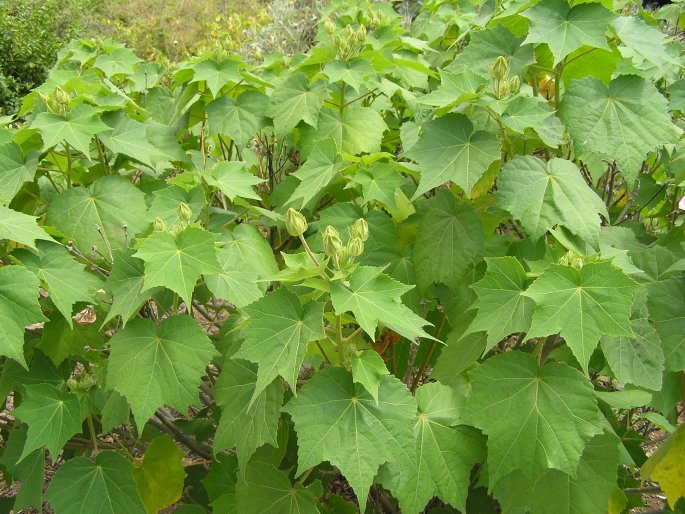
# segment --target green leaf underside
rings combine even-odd
[[[381,323],[410,340],[419,337],[434,338],[425,332],[422,327],[430,323],[415,314],[401,302],[401,296],[412,288],[397,281],[382,273],[382,268],[360,266],[349,276],[349,286],[336,283],[331,283],[331,298],[336,314],[351,311],[361,327],[370,337],[375,338],[377,323]]]
[[[488,437],[488,471],[491,488],[501,478],[513,471],[520,471],[530,480],[535,480],[551,467],[574,476],[585,445],[596,434],[602,431],[599,412],[591,383],[577,370],[560,363],[549,363],[540,369],[532,355],[516,352],[493,356],[471,373],[472,390],[467,404],[465,416],[468,422],[481,429]]]
[[[518,332],[527,332],[530,326],[535,303],[532,299],[524,295],[526,287],[526,272],[515,257],[497,257],[495,258],[486,258],[487,270],[482,279],[471,286],[478,296],[478,313],[469,327],[469,331],[473,332],[484,331],[488,332],[488,344],[485,349],[486,352],[508,335]]]
[[[216,236],[206,230],[192,226],[186,228],[175,237],[167,232],[156,232],[145,239],[134,256],[145,262],[145,278],[144,285],[146,289],[158,286],[164,286],[177,293],[187,305],[191,305],[191,297],[197,281],[202,274],[219,273],[221,269],[216,258],[215,244]]]
[[[252,401],[258,379],[256,365],[238,360],[229,359],[224,364],[221,374],[214,387],[214,397],[222,412],[216,432],[213,448],[215,454],[223,450],[235,447],[241,470],[245,470],[251,457],[258,448],[265,444],[278,445],[277,436],[280,411],[283,402],[284,390],[282,382],[276,378]]]
[[[534,156],[519,156],[508,162],[504,167],[500,175],[500,187],[497,200],[497,205],[509,211],[515,218],[519,219],[531,236],[536,239],[541,237],[550,229],[558,225],[562,225],[595,247],[599,247],[600,223],[600,214],[608,219],[608,215],[605,205],[597,195],[585,182],[576,165],[570,161],[554,158],[546,163]]]
[[[78,398],[75,394],[64,392],[49,384],[41,384],[25,385],[26,394],[21,404],[12,412],[16,417],[29,425],[25,446],[19,460],[23,459],[39,448],[46,446],[53,460],[57,459],[58,453],[72,436],[81,432],[81,410]]]
[[[85,457],[77,457],[66,462],[53,478],[47,491],[46,498],[57,514],[70,514],[76,512],[87,512],[95,514],[147,514],[136,488],[136,484],[133,477],[133,465],[123,456],[113,451],[105,451],[98,454],[94,462]]]
[[[385,462],[393,461],[398,454],[413,446],[412,423],[416,413],[416,405],[411,394],[404,384],[392,376],[383,376],[378,393],[378,402],[360,385],[355,385],[350,373],[340,368],[329,367],[319,373],[301,389],[298,395],[287,403],[283,410],[292,416],[298,437],[298,474],[326,460],[339,468],[354,490],[363,512],[368,491],[379,468]]]
[[[259,396],[273,381],[279,375],[294,388],[309,342],[325,337],[323,326],[323,304],[316,302],[308,302],[303,305],[295,295],[283,288],[266,296],[244,308],[244,312],[249,316],[250,321],[245,331],[245,340],[234,357],[245,359],[259,365],[255,388],[250,403],[253,404]]]
[[[492,163],[500,158],[500,150],[499,143],[495,134],[483,131],[475,131],[472,123],[465,115],[452,113],[430,121],[425,124],[417,142],[405,155],[418,162],[421,172],[420,184],[412,197],[412,201],[422,194],[449,181],[455,182],[468,194],[478,180]]]
[[[110,340],[111,353],[109,359],[107,386],[121,393],[128,401],[140,431],[160,406],[167,405],[183,412],[192,404],[198,404],[198,385],[207,365],[217,353],[209,338],[196,321],[188,316],[176,316],[163,320],[158,326],[151,319],[133,319]]]
[[[633,294],[637,288],[637,284],[619,269],[607,261],[585,264],[581,269],[556,264],[549,267],[527,290],[524,294],[535,301],[536,305],[528,337],[546,336],[558,333],[563,337],[583,369],[587,373],[589,360],[601,336],[633,336],[629,320]]]

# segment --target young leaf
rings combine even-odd
[[[185,455],[184,451],[178,447],[168,435],[162,435],[152,440],[143,457],[142,462],[137,461],[133,470],[133,477],[136,483],[138,492],[148,514],[156,514],[161,510],[177,502],[182,496],[186,474],[182,461]]]
[[[484,251],[484,235],[481,220],[469,203],[457,203],[454,195],[442,189],[424,204],[426,209],[422,214],[414,247],[413,257],[418,288],[423,293],[432,283],[442,283],[454,290],[457,286],[468,267],[482,260]]]
[[[617,162],[631,188],[648,153],[660,146],[676,142],[682,131],[672,123],[667,108],[667,101],[658,91],[655,86],[644,79],[633,75],[623,75],[616,78],[607,86],[596,78],[588,77],[572,82],[563,97],[558,113],[572,138],[576,153],[581,157],[595,152]]]
[[[46,446],[53,460],[57,459],[58,453],[70,438],[74,435],[81,432],[81,409],[78,397],[74,393],[64,392],[49,384],[42,384],[24,385],[26,395],[21,404],[12,412],[16,417],[28,424],[28,432],[25,446],[19,460],[20,461],[39,448]]]
[[[409,158],[417,161],[421,170],[421,177],[419,185],[412,198],[414,200],[424,193],[449,181],[453,181],[469,194],[474,185],[492,163],[500,158],[500,150],[499,143],[495,134],[483,131],[475,131],[472,123],[465,115],[458,113],[450,113],[440,118],[434,119],[425,124],[417,142],[405,155]]]
[[[37,115],[31,126],[39,131],[43,140],[43,149],[47,150],[64,141],[78,151],[88,157],[90,153],[90,143],[94,135],[111,130],[109,126],[102,122],[98,116],[100,110],[82,102],[64,116],[49,112],[43,112]]]
[[[301,206],[305,207],[322,192],[331,181],[335,177],[341,166],[342,160],[335,142],[331,136],[314,142],[314,148],[303,165],[293,174],[300,182],[288,201],[283,205],[287,206],[296,200],[301,199]]]
[[[685,331],[685,279],[681,277],[656,282],[648,287],[648,306],[651,318],[662,341],[666,367],[669,371],[678,371],[685,370],[685,339],[683,335]]]
[[[359,355],[354,354],[351,359],[351,368],[353,381],[362,385],[373,397],[378,402],[378,391],[382,377],[390,373],[385,364],[382,357],[375,350],[365,350]]]
[[[521,13],[530,20],[530,28],[525,43],[547,43],[554,57],[554,66],[573,51],[585,46],[596,48],[609,49],[606,36],[608,25],[617,16],[599,3],[589,3],[581,4],[570,7],[566,0],[543,0]]]
[[[2,266],[0,270],[0,325],[2,329],[0,333],[0,354],[12,358],[28,370],[23,350],[24,340],[24,328],[35,323],[47,321],[41,310],[38,299],[39,280],[34,274],[24,268],[17,266]]]
[[[111,353],[108,362],[107,386],[121,393],[130,403],[140,433],[146,423],[158,408],[166,404],[182,412],[190,405],[198,402],[198,385],[207,365],[218,353],[204,331],[194,319],[188,316],[174,316],[163,320],[158,326],[151,319],[133,319],[110,340]]]
[[[281,136],[287,135],[301,120],[313,127],[317,127],[319,112],[328,94],[325,84],[320,80],[310,84],[306,75],[299,73],[290,77],[277,86],[271,96],[268,114],[273,117],[276,133]]]
[[[35,240],[41,240],[54,241],[43,228],[37,225],[36,220],[37,218],[8,208],[0,205],[0,239],[10,240],[29,247],[36,250]]]
[[[530,354],[519,352],[508,352],[488,359],[470,374],[472,387],[465,414],[468,423],[480,428],[488,437],[488,470],[490,487],[494,486],[500,479],[513,471],[520,471],[533,482],[551,467],[575,477],[577,467],[585,445],[595,435],[602,431],[601,417],[591,383],[578,371],[564,364],[552,362],[540,368]]]
[[[115,249],[125,247],[127,234],[129,242],[139,232],[151,224],[146,215],[147,211],[144,193],[125,178],[120,176],[106,176],[96,180],[90,187],[76,187],[67,189],[55,197],[49,204],[45,223],[55,227],[75,244],[82,253],[89,254],[93,245],[103,254],[108,256],[108,248]],[[101,236],[98,231],[98,226],[103,231]]]
[[[326,460],[339,468],[352,487],[359,501],[360,510],[364,511],[368,491],[381,464],[394,461],[398,455],[414,446],[411,426],[416,414],[416,403],[406,386],[393,376],[383,376],[379,389],[378,402],[360,385],[355,385],[350,373],[340,368],[329,367],[320,372],[301,389],[297,397],[290,400],[283,409],[293,417],[298,438],[298,475]]]
[[[189,226],[175,236],[165,232],[155,232],[146,238],[133,256],[145,261],[145,280],[144,285],[146,289],[158,286],[164,286],[179,294],[186,304],[190,305],[195,284],[202,274],[220,273],[221,269],[216,257],[215,242],[217,236],[201,228]]]
[[[262,392],[258,393],[256,401],[252,402],[258,378],[256,365],[238,360],[228,359],[224,363],[221,374],[214,387],[214,398],[222,413],[215,434],[213,448],[215,454],[223,450],[235,447],[241,470],[248,470],[248,462],[256,450],[264,444],[278,446],[277,436],[280,414],[284,393],[283,383],[278,379],[274,379]]]
[[[497,205],[507,210],[520,221],[534,239],[542,237],[546,231],[558,225],[562,225],[597,249],[599,245],[600,223],[599,214],[608,219],[608,215],[605,205],[597,195],[585,182],[577,166],[570,161],[554,158],[546,163],[534,156],[518,156],[505,165],[500,176],[500,188],[498,192]]]
[[[319,514],[320,511],[317,506],[317,499],[324,494],[320,482],[316,481],[305,487],[299,483],[292,484],[287,473],[263,462],[255,462],[247,466],[244,477],[240,477],[236,485],[235,499],[237,508],[236,512],[243,514],[260,514],[264,513],[277,514]]]
[[[535,302],[524,294],[526,287],[526,273],[522,266],[516,258],[507,256],[506,257],[486,258],[487,270],[482,279],[471,286],[478,296],[478,313],[469,327],[470,332],[486,331],[488,335],[488,344],[484,350],[487,351],[508,335],[518,332],[527,332],[530,326]]]
[[[70,514],[76,512],[91,512],[99,514],[147,514],[136,487],[132,472],[133,468],[131,462],[121,455],[112,451],[105,451],[98,454],[94,462],[85,457],[77,457],[66,462],[53,478],[45,496],[56,514]]]
[[[629,319],[632,305],[632,296],[638,286],[633,280],[607,261],[586,264],[579,269],[562,265],[552,265],[523,293],[535,301],[536,305],[528,337],[539,337],[559,333],[565,340],[583,369],[587,373],[589,360],[601,336],[633,336]]]
[[[323,304],[316,302],[309,302],[303,305],[297,297],[284,287],[243,308],[244,312],[249,316],[250,321],[245,331],[245,340],[234,357],[244,359],[259,365],[256,384],[250,403],[254,404],[260,395],[279,374],[294,390],[297,379],[309,342],[325,337],[323,326]]]
[[[401,295],[413,288],[396,281],[383,273],[381,268],[360,266],[349,276],[349,286],[335,282],[331,284],[331,299],[336,313],[340,314],[347,311],[353,312],[357,321],[362,328],[370,337],[374,338],[378,321],[406,338],[412,340],[417,337],[434,338],[425,332],[422,327],[431,324],[415,314],[401,303]]]
[[[601,347],[609,365],[619,382],[623,384],[631,383],[636,386],[656,391],[661,390],[665,358],[661,347],[659,335],[646,319],[631,320],[631,325],[634,335],[630,337],[610,337],[606,336],[601,339]]]
[[[78,301],[92,302],[95,291],[101,287],[101,280],[93,274],[85,271],[84,266],[76,261],[66,250],[62,245],[50,243],[40,243],[36,252],[21,250],[15,253],[15,257],[28,269],[37,275],[48,291],[53,302],[71,327],[73,305]]]
[[[209,185],[216,187],[226,195],[232,203],[237,196],[246,199],[251,199],[262,200],[252,187],[265,181],[257,177],[248,171],[245,167],[245,163],[241,161],[220,161],[207,172],[203,173],[203,177]]]

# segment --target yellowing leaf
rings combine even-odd
[[[646,480],[653,480],[659,483],[666,494],[670,507],[674,508],[678,499],[685,496],[685,425],[681,424],[678,428],[641,467],[641,479]]]

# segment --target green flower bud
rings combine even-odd
[[[72,391],[78,387],[78,383],[76,379],[73,378],[69,378],[66,383],[67,388]]]
[[[362,254],[364,250],[364,242],[358,237],[354,237],[348,242],[347,249],[347,253],[352,257],[356,257]]]
[[[368,224],[365,219],[359,217],[351,227],[351,237],[353,238],[357,237],[363,242],[368,241],[369,233],[369,229]]]
[[[511,93],[515,93],[519,91],[520,89],[521,82],[520,81],[520,77],[518,75],[512,76],[509,81],[509,88]]]
[[[352,26],[348,24],[345,28],[344,30],[344,34],[347,39],[350,40],[355,36],[355,32]]]
[[[193,215],[192,210],[188,204],[182,201],[177,209],[178,216],[181,220],[186,223],[190,222]]]
[[[57,86],[54,91],[54,97],[57,103],[65,105],[69,104],[70,98],[69,94],[64,91],[61,87]]]
[[[326,18],[324,22],[324,31],[328,34],[333,34],[336,30],[336,26],[334,22],[329,18]]]
[[[507,81],[500,81],[497,93],[497,98],[500,99],[504,98],[509,94],[510,90],[509,82]]]
[[[505,57],[499,55],[491,65],[489,69],[490,76],[496,80],[502,80],[506,78],[510,70],[509,65]]]
[[[164,220],[158,217],[156,217],[153,223],[153,230],[156,232],[164,232],[168,229]]]
[[[367,32],[365,25],[361,25],[357,31],[356,34],[357,40],[360,44],[364,42],[366,38]]]
[[[342,248],[343,247],[341,239],[337,230],[333,227],[329,225],[326,228],[323,233],[323,237],[324,253],[328,256],[333,258],[337,256]]]
[[[285,219],[285,224],[287,232],[292,236],[299,237],[307,231],[308,225],[305,217],[299,212],[291,208],[289,208],[286,214]]]

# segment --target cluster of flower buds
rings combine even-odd
[[[382,26],[386,24],[386,15],[382,11],[373,9],[369,9],[366,16],[366,22],[372,30],[376,30]]]
[[[500,99],[504,98],[510,94],[518,92],[520,88],[520,78],[517,74],[509,78],[510,67],[506,58],[502,56],[498,56],[489,68],[489,74],[493,80],[493,87],[496,98]]]
[[[364,47],[367,33],[365,25],[361,25],[356,31],[349,23],[343,30],[342,33],[337,33],[336,26],[334,22],[328,17],[324,22],[324,29],[331,37],[334,43],[338,57],[343,60],[348,60],[357,56]]]
[[[174,237],[184,230],[189,225],[192,220],[193,216],[192,210],[189,205],[182,201],[177,208],[177,213],[179,220],[179,222],[168,228],[165,221],[161,217],[156,217],[152,224],[154,232],[168,232]]]
[[[60,87],[56,86],[51,96],[42,91],[37,91],[38,96],[48,107],[52,111],[64,116],[66,115],[69,109],[69,103],[71,99],[70,95]]]
[[[585,260],[583,256],[574,251],[570,250],[559,259],[559,264],[575,268],[576,269],[581,269],[585,263]]]
[[[349,229],[350,236],[348,240],[347,245],[343,245],[339,232],[332,226],[327,226],[323,233],[324,253],[333,260],[337,269],[339,269],[346,263],[361,255],[364,250],[364,244],[369,236],[368,224],[365,219],[359,218]]]

